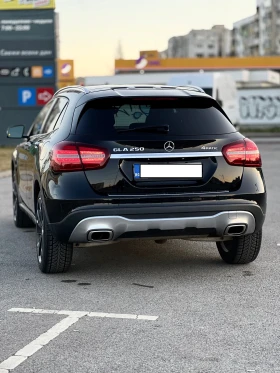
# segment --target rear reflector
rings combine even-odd
[[[226,160],[229,164],[234,166],[253,167],[261,167],[262,165],[261,157],[257,145],[253,141],[248,139],[246,139],[224,146],[222,150],[223,155]]]
[[[84,145],[75,144],[66,142],[62,142],[54,146],[51,156],[51,167],[54,171],[58,172],[65,171],[75,171],[87,169],[96,169],[104,167],[110,157],[109,153],[106,149],[102,149],[98,147],[91,147]]]

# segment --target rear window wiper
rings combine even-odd
[[[169,131],[169,125],[163,125],[161,126],[141,126],[133,128],[122,130],[117,130],[118,133],[129,132],[159,132],[168,133]]]

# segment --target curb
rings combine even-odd
[[[7,171],[0,172],[0,179],[11,177],[11,171],[9,170]]]

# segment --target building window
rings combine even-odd
[[[204,46],[201,44],[197,44],[197,48],[202,48]]]
[[[204,56],[204,54],[199,53],[195,55],[197,56],[195,57],[199,58],[203,58]]]
[[[209,57],[213,58],[211,57],[216,57],[215,54],[209,54]]]
[[[208,47],[209,49],[213,49],[214,47],[214,45],[213,44],[209,44]]]

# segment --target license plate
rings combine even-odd
[[[134,179],[149,178],[181,178],[179,179],[186,178],[194,178],[192,179],[202,178],[202,164],[175,165],[146,165],[134,164]]]

